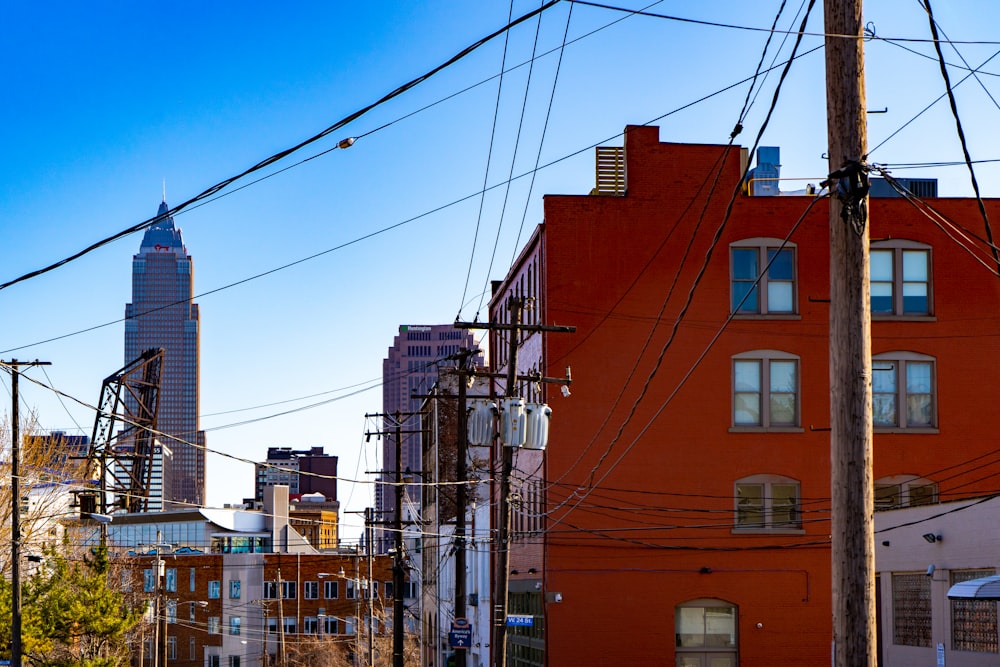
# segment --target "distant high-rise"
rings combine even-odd
[[[426,395],[437,381],[440,367],[457,366],[457,360],[447,358],[463,349],[474,349],[478,344],[472,331],[458,329],[450,325],[402,325],[383,363],[383,413],[390,415],[417,411],[424,399],[418,396]],[[401,471],[420,472],[422,459],[421,438],[410,421],[401,430],[410,432],[401,437]],[[391,520],[394,516],[394,487],[388,484],[379,484],[376,495],[376,508],[381,520]],[[390,428],[386,427],[387,435],[383,436],[383,481],[391,482],[396,468],[395,453],[395,440]],[[419,494],[414,486],[407,491],[408,499],[419,505]],[[483,365],[484,356],[481,352],[470,360],[470,367]],[[383,534],[377,546],[381,552],[388,546]],[[404,518],[408,515],[404,506]]]
[[[166,507],[205,504],[205,437],[199,426],[199,308],[193,301],[193,262],[184,245],[180,229],[175,227],[173,217],[167,216],[168,206],[164,201],[159,208],[159,220],[145,232],[138,254],[133,257],[132,302],[126,305],[125,338],[125,363],[137,358],[147,348],[161,347],[166,351],[161,376],[158,421],[159,438],[173,453],[169,472],[164,471],[164,497]]]

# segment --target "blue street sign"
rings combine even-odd
[[[449,646],[456,649],[467,649],[471,644],[471,627],[465,626],[466,627],[456,628],[449,632]]]
[[[510,627],[512,626],[517,627],[532,627],[534,619],[533,615],[520,615],[508,614],[506,618],[506,625]]]

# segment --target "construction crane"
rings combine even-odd
[[[108,514],[119,511],[132,513],[147,511],[155,450],[161,373],[165,351],[161,348],[151,348],[104,380],[88,456],[88,464],[91,476],[97,476],[100,487],[98,498],[79,496],[81,511]]]

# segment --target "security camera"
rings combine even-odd
[[[562,385],[561,388],[561,392],[564,398],[565,397],[569,397],[571,394],[569,387],[566,385]]]
[[[930,577],[934,575],[935,569],[936,569],[934,564],[930,564],[932,565],[929,565],[926,572],[926,576]]]

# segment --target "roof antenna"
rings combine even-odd
[[[164,176],[162,183],[162,202],[166,204],[166,191],[165,178]]]

